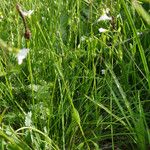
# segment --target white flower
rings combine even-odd
[[[25,115],[25,126],[29,126],[28,127],[32,125],[32,112],[31,111],[29,112]]]
[[[100,21],[112,20],[112,17],[107,16],[107,14],[103,14],[97,21],[99,22]]]
[[[104,69],[102,69],[101,72],[102,75],[106,74],[106,70]]]
[[[28,17],[32,15],[31,14],[35,11],[34,10],[30,10],[28,11],[22,11],[22,13],[23,15]]]
[[[103,33],[108,31],[109,30],[102,28],[100,28],[98,29],[100,33]]]
[[[82,42],[86,40],[86,36],[81,36],[81,40]]]
[[[101,21],[112,20],[112,19],[113,18],[108,16],[110,9],[109,8],[105,8],[107,9],[103,10],[102,16],[97,20],[97,22]]]
[[[140,32],[137,32],[137,35],[142,35],[144,33]]]
[[[16,56],[18,61],[19,66],[21,63],[22,65],[23,59],[25,59],[26,58],[29,51],[29,49],[24,48],[20,50]]]

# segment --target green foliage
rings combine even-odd
[[[149,110],[150,104],[150,84],[149,67],[150,59],[149,42],[150,34],[149,27],[150,17],[148,13],[149,8],[147,4],[148,0],[137,1],[113,0],[102,1],[98,0],[57,0],[53,1],[47,0],[21,0],[15,1],[7,0],[0,3],[0,106],[0,149],[17,150],[27,150],[74,149],[82,150],[83,149],[123,149],[144,150],[149,148],[150,144],[150,134],[149,129],[150,123],[149,119],[150,115]],[[26,23],[32,34],[31,40],[25,40],[24,35],[25,29],[21,18],[16,9],[17,2],[21,5],[22,10],[34,10],[32,15],[26,18]],[[17,64],[18,55],[22,57],[22,64]],[[27,57],[22,55],[21,50],[28,50]]]

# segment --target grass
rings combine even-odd
[[[150,94],[150,86],[149,65],[150,61],[149,44],[149,16],[148,12],[149,8],[148,2],[127,1],[123,0],[108,1],[72,0],[55,1],[43,0],[14,0],[0,3],[0,29],[1,33],[0,38],[0,150],[25,150],[76,149],[80,150],[85,149],[93,149],[97,150],[102,149],[122,149],[145,150],[149,148],[150,144],[150,132],[149,128],[150,124],[149,118]],[[23,10],[34,10],[34,13],[26,20],[32,35],[31,40],[25,40],[24,35],[24,26],[21,18],[16,9],[16,3],[20,4]],[[17,62],[16,53],[23,48],[29,48],[30,50],[27,57],[20,66]],[[103,9],[110,9],[109,16],[113,20],[101,21],[97,21],[103,13]],[[105,28],[108,32],[100,33],[98,28]]]

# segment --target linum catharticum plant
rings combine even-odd
[[[8,6],[5,2],[0,3],[0,8],[4,8],[2,12],[8,14],[13,7],[13,15],[18,16],[8,25],[12,30],[12,35],[17,37],[13,44],[20,43],[25,50],[31,48],[33,53],[28,53],[27,61],[19,66],[15,66],[17,71],[8,73],[0,78],[0,105],[2,109],[0,107],[0,139],[0,149],[4,150],[29,149],[47,150],[52,149],[60,149],[64,150],[71,149],[93,149],[97,150],[102,149],[122,149],[145,150],[150,144],[150,135],[149,128],[150,124],[149,117],[150,96],[149,91],[149,65],[150,61],[149,42],[149,20],[143,9],[144,2],[140,2],[137,0],[128,1],[122,0],[101,1],[79,0],[62,1],[58,0],[53,1],[47,0],[25,0],[20,4]],[[14,48],[5,42],[1,40],[1,44],[2,50],[5,49],[17,56],[21,52],[20,47]],[[28,17],[33,11],[24,11],[25,7],[29,8],[32,7],[35,12],[30,21]],[[21,64],[26,51],[22,51],[20,60],[19,58],[17,63]],[[0,56],[0,63],[5,60],[5,56]],[[0,30],[4,32],[4,26],[0,24]],[[4,71],[7,71],[7,67],[4,63]],[[4,25],[10,22],[4,20]],[[1,39],[5,38],[5,35],[1,35]],[[24,35],[20,34],[20,28]],[[32,32],[32,42],[31,39],[31,30]],[[11,0],[6,1],[13,3]],[[17,25],[18,28],[14,29]]]

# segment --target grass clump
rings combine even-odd
[[[0,40],[0,139],[0,149],[16,150],[27,149],[25,150],[36,149],[40,150],[55,149],[98,149],[135,149],[144,150],[148,149],[150,144],[149,121],[150,78],[149,77],[149,18],[147,2],[139,2],[135,0],[131,2],[122,0],[108,1],[72,0],[56,1],[41,0],[9,1],[0,3],[0,29],[1,33]]]

